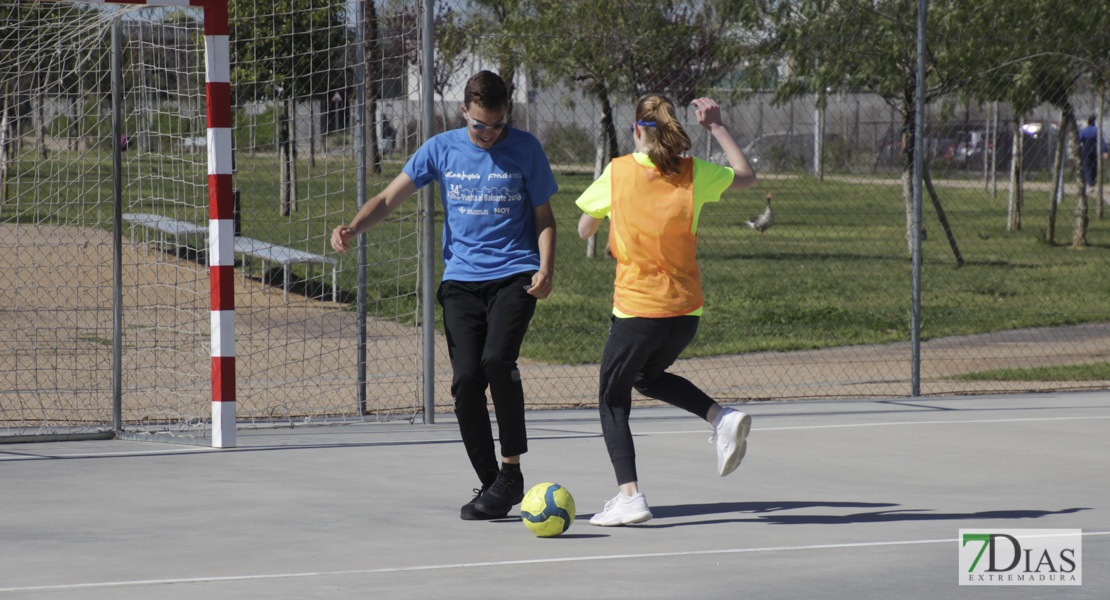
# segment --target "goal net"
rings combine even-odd
[[[155,439],[167,435],[206,445],[219,435],[220,402],[229,403],[233,445],[235,427],[284,425],[411,416],[419,407],[417,271],[418,223],[415,206],[398,213],[366,240],[367,290],[361,309],[354,309],[359,269],[355,256],[338,256],[327,247],[331,228],[350,220],[359,202],[399,168],[383,150],[408,145],[417,129],[384,127],[389,53],[417,30],[394,27],[356,48],[356,18],[345,1],[296,0],[292,12],[277,12],[272,3],[228,2],[230,106],[226,107],[227,155],[216,152],[206,74],[205,2],[166,1],[164,6],[88,2],[0,0],[0,440],[106,435]],[[233,189],[216,191],[216,179],[233,171]],[[406,104],[391,104],[403,124]],[[356,120],[355,104],[372,107]]]

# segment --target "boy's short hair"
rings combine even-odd
[[[467,83],[464,90],[464,106],[469,107],[473,102],[483,109],[490,110],[507,109],[509,105],[508,91],[505,83],[499,75],[487,70],[483,70],[473,75]]]

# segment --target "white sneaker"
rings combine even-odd
[[[710,441],[716,443],[717,453],[717,463],[719,475],[723,477],[734,471],[739,465],[746,454],[747,444],[746,439],[750,431],[751,419],[746,413],[725,407],[719,415]]]
[[[626,496],[620,493],[606,503],[603,511],[596,514],[590,519],[590,524],[597,526],[618,526],[645,522],[650,520],[653,516],[647,504],[645,495],[641,492],[631,496]]]

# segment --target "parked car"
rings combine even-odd
[[[987,125],[983,122],[964,122],[955,124],[927,124],[924,138],[925,158],[931,164],[940,158],[953,169],[982,169],[985,154],[991,143],[987,136]],[[1054,122],[1032,121],[1023,125],[1023,167],[1026,172],[1036,171],[1051,167],[1053,154],[1060,129]],[[901,165],[902,149],[901,129],[893,128],[880,144],[876,164],[895,166]],[[995,164],[997,169],[1008,169],[1011,163],[1012,151],[1012,134],[1006,123],[1002,123],[995,138],[997,145]]]
[[[1055,123],[1036,121],[1024,124],[1022,128],[1022,163],[1024,171],[1028,172],[1051,168],[1054,154],[1059,135],[1059,128]],[[958,143],[947,156],[951,165],[955,168],[971,169],[982,168],[984,163],[984,155],[991,146],[985,128],[970,130]],[[995,166],[999,169],[1009,169],[1013,152],[1013,138],[1011,129],[1001,127],[996,135],[997,151],[995,155]]]
[[[876,166],[883,165],[891,167],[901,167],[903,160],[903,141],[900,129],[892,128],[889,134],[880,142],[876,157]],[[938,157],[946,153],[948,149],[956,144],[956,138],[951,136],[950,132],[947,136],[940,137],[926,133],[923,139],[923,150],[926,161],[931,163]]]
[[[926,123],[923,139],[925,159],[931,163],[938,159],[949,160],[960,143],[968,137],[968,132],[975,128],[965,123],[953,124]],[[901,165],[903,153],[902,148],[902,128],[892,126],[880,147],[880,157],[886,164]]]
[[[761,172],[792,171],[803,169],[812,161],[813,149],[813,132],[802,133],[785,131],[762,134],[746,145],[742,149],[754,169]],[[727,156],[718,148],[708,156],[710,161],[722,165],[728,166]]]

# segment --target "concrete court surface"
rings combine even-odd
[[[656,518],[639,526],[599,529],[587,521],[616,490],[594,410],[529,412],[530,452],[523,457],[526,485],[553,480],[569,488],[577,502],[577,521],[560,538],[536,539],[516,517],[489,522],[463,522],[457,515],[475,483],[451,415],[437,415],[435,425],[387,423],[239,431],[240,448],[226,450],[126,441],[0,445],[0,598],[60,599],[311,598],[740,598],[783,599],[1110,598],[1110,394],[1086,392],[997,396],[757,403],[742,406],[754,417],[748,456],[737,472],[722,480],[715,472],[715,456],[705,423],[677,409],[638,407],[632,411],[642,487]],[[959,529],[1082,529],[1082,586],[958,586]]]

